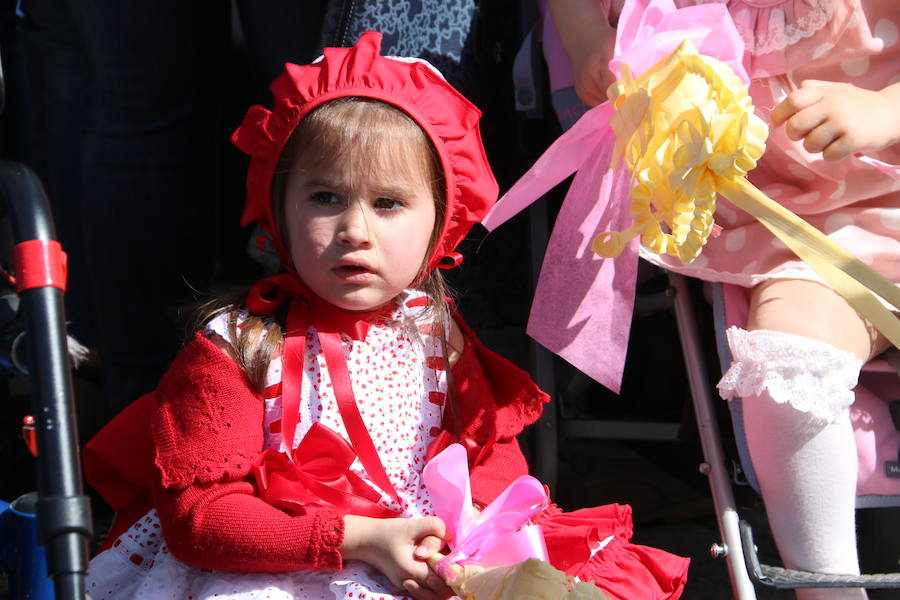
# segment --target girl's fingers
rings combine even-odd
[[[425,559],[432,554],[439,551],[443,546],[443,538],[446,534],[446,527],[443,521],[437,517],[426,517],[414,520],[416,529],[413,539],[418,539],[417,546],[414,551],[414,556],[418,559]]]
[[[440,598],[446,598],[454,594],[453,590],[449,587],[445,581],[435,574],[431,574],[426,579],[425,583],[428,588]]]
[[[779,126],[799,112],[821,101],[823,97],[822,89],[819,87],[805,87],[792,92],[779,104],[772,110],[770,117],[774,126]]]
[[[822,152],[831,145],[839,138],[839,133],[830,122],[826,122],[819,125],[805,135],[803,145],[807,152],[812,153],[817,153]]]
[[[454,595],[454,592],[438,577],[430,574],[423,584],[411,579],[403,580],[403,586],[406,592],[416,600],[444,600]]]
[[[851,147],[851,143],[848,137],[846,135],[835,138],[823,151],[823,159],[833,162],[841,160],[854,153],[854,149]]]
[[[444,537],[446,533],[446,526],[441,518],[433,516],[431,517],[425,517],[423,520],[426,524],[427,529],[426,534],[436,536],[440,538]]]
[[[425,517],[410,519],[409,522],[412,529],[412,533],[419,538],[423,538],[426,536],[435,536],[441,538],[446,534],[446,528],[444,522],[438,517]]]
[[[426,559],[440,551],[444,543],[442,539],[433,535],[426,535],[419,543],[414,552],[414,556],[418,559]]]
[[[411,579],[403,581],[403,586],[407,593],[416,600],[441,600],[435,592],[421,585],[417,582]]]
[[[789,138],[796,141],[806,138],[813,130],[823,125],[827,118],[825,111],[820,110],[814,106],[799,111],[794,114],[786,121],[785,130]]]

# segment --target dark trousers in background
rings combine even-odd
[[[230,98],[264,96],[257,91],[242,90],[232,51],[231,5],[221,0],[181,2],[176,0],[22,0],[26,19],[26,44],[36,116],[36,163],[48,190],[60,238],[70,256],[68,306],[71,331],[99,351],[109,417],[142,394],[153,389],[185,337],[184,307],[208,297],[221,239],[221,216],[238,215],[243,186],[224,192],[221,164],[230,151],[226,140],[247,107],[234,108]],[[255,82],[268,81],[286,61],[307,62],[317,55],[323,7],[320,2],[245,1],[236,5],[247,27],[245,37]]]

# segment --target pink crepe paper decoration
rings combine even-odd
[[[449,565],[471,563],[486,567],[512,565],[532,557],[547,561],[548,555],[541,527],[530,523],[531,519],[548,505],[549,501],[546,490],[538,480],[528,475],[518,477],[492,502],[479,513],[473,508],[468,471],[468,458],[464,447],[459,444],[452,444],[428,462],[423,473],[423,478],[437,516],[447,525],[450,553],[438,563],[438,571],[445,571]]]

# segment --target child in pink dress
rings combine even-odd
[[[782,558],[788,567],[830,573],[858,573],[854,516],[857,463],[849,412],[860,366],[887,347],[887,340],[757,221],[720,197],[715,218],[723,230],[689,266],[641,248],[643,257],[666,268],[699,278],[743,286],[751,289],[748,327],[727,332],[733,363],[718,386],[723,398],[742,397],[747,442]],[[894,0],[724,0],[745,44],[745,65],[751,80],[750,92],[757,112],[771,126],[765,155],[747,178],[766,194],[806,220],[890,280],[900,283],[900,183],[855,158],[859,152],[893,165],[900,161],[900,8]],[[601,103],[613,75],[608,70],[615,21],[623,1],[547,0],[563,45],[571,60],[575,87],[586,104]],[[801,599],[865,599],[865,590],[798,590]],[[674,0],[678,8],[717,0]]]
[[[444,522],[437,517],[422,476],[426,461],[454,440],[467,449],[473,502],[483,508],[528,468],[515,436],[537,419],[546,397],[522,370],[483,347],[458,316],[447,307],[439,267],[460,262],[453,248],[496,200],[497,188],[480,143],[479,112],[424,61],[379,56],[381,35],[369,31],[351,48],[330,48],[312,66],[289,65],[272,86],[273,108],[252,107],[232,141],[251,156],[244,223],[259,222],[280,258],[283,272],[256,282],[249,292],[221,301],[207,310],[202,326],[164,376],[155,392],[138,400],[92,440],[85,452],[86,476],[119,513],[106,547],[92,562],[87,587],[93,598],[385,600],[401,596],[441,600],[451,592],[425,560],[449,541]],[[602,507],[566,515],[548,503],[534,519],[543,525],[551,563],[572,575],[595,582],[613,598],[649,597],[677,599],[683,587],[688,561],[660,551],[632,546],[629,508]]]

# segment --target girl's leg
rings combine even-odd
[[[819,572],[855,574],[859,572],[855,523],[855,496],[857,460],[853,435],[848,417],[834,423],[815,422],[815,417],[800,411],[789,404],[777,404],[766,394],[744,398],[743,404],[746,435],[752,461],[759,480],[769,521],[780,553],[786,567]],[[866,597],[864,590],[803,590],[796,592],[799,599],[862,599]]]
[[[757,286],[752,290],[747,330],[765,329],[804,336],[830,344],[835,347],[855,354],[859,359],[866,361],[885,350],[888,344],[872,325],[865,321],[845,300],[829,287],[812,281],[800,280],[772,280]]]
[[[856,449],[847,407],[853,400],[853,389],[861,364],[884,347],[877,334],[844,300],[827,287],[810,281],[782,280],[759,285],[752,293],[748,332],[738,332],[732,340],[741,357],[728,373],[745,379],[734,390],[744,387],[743,411],[747,441],[775,539],[786,567],[831,573],[859,573],[855,526]],[[800,600],[866,599],[863,589],[817,589],[797,591]]]

